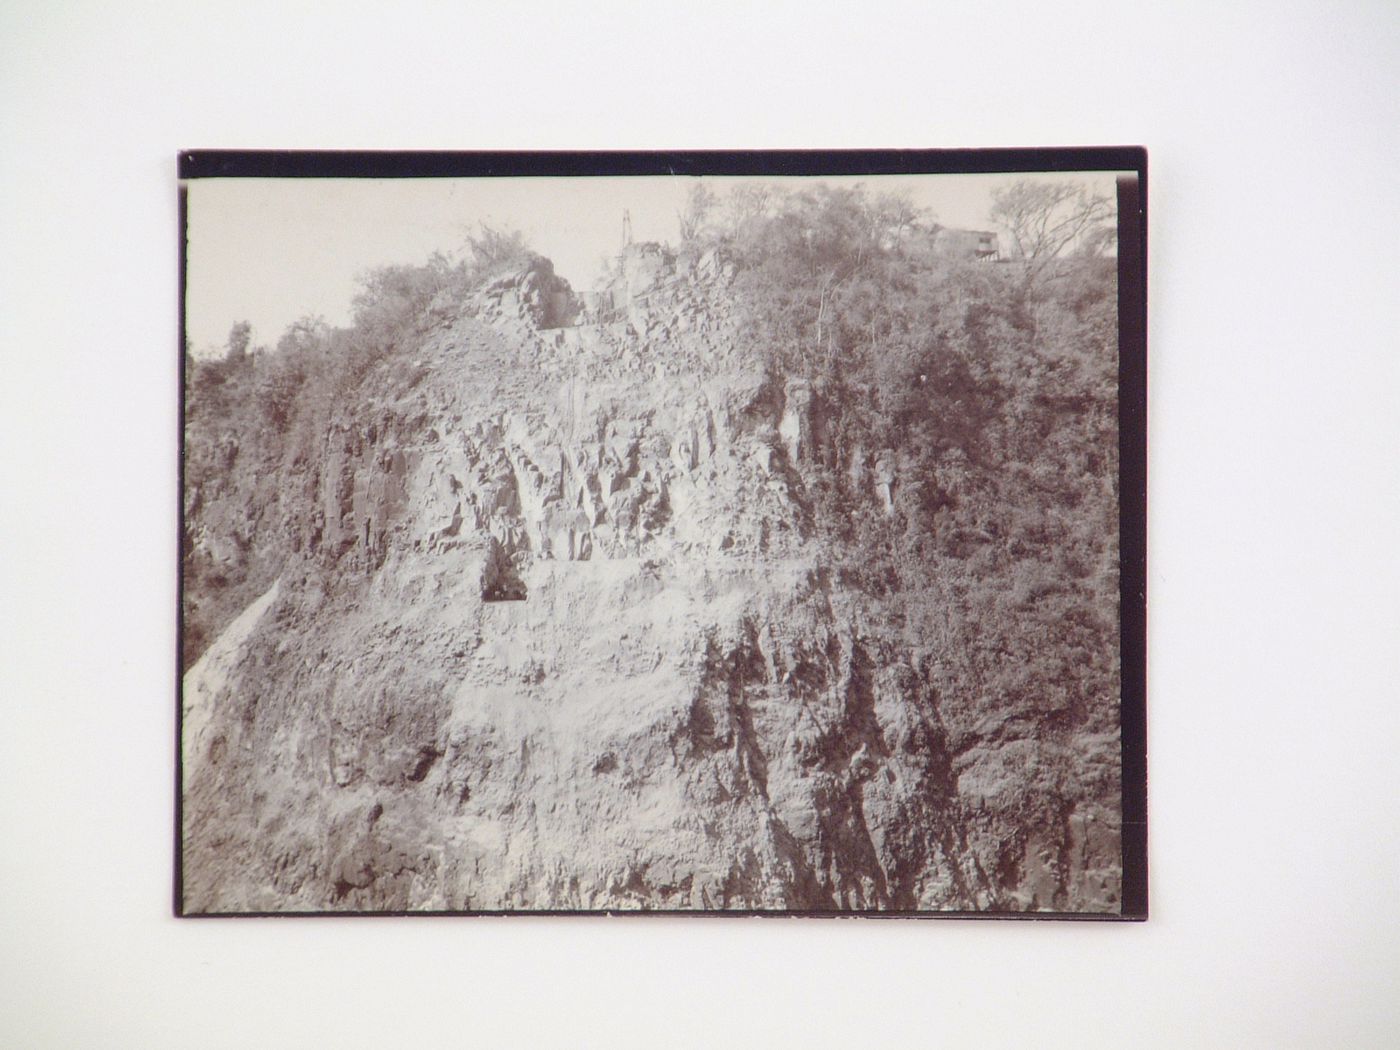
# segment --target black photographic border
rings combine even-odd
[[[186,180],[201,178],[396,178],[709,175],[788,176],[849,176],[1098,171],[1127,173],[1117,179],[1118,227],[1120,619],[1122,850],[1122,890],[1119,913],[862,910],[583,909],[185,912],[183,901],[183,666],[183,573],[177,571],[175,665],[175,772],[173,912],[181,918],[472,916],[597,916],[954,918],[1100,921],[1145,920],[1148,916],[1147,721],[1147,151],[1141,146],[1012,149],[504,152],[189,150],[178,154],[179,255],[177,564],[181,562],[184,530],[185,397],[185,326],[187,207]]]

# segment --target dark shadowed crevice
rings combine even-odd
[[[419,750],[414,766],[407,774],[407,779],[411,782],[417,783],[422,782],[442,755],[442,751],[435,747],[424,747]]]
[[[483,577],[482,600],[486,602],[523,601],[527,598],[527,588],[516,566],[500,547],[493,546]]]

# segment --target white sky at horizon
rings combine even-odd
[[[288,326],[301,317],[319,314],[334,326],[349,325],[358,274],[380,265],[422,264],[436,251],[453,254],[480,221],[521,230],[534,250],[554,261],[555,269],[579,291],[594,287],[605,257],[621,248],[623,209],[630,213],[634,241],[677,241],[678,218],[694,176],[593,176],[572,178],[522,177],[417,179],[207,178],[188,180],[186,334],[198,356],[221,354],[231,325],[243,319],[252,323],[252,344],[274,345]],[[1021,173],[864,176],[700,176],[719,192],[739,183],[865,185],[873,192],[905,190],[942,225],[961,228],[991,228],[987,215],[993,189],[1020,178],[1084,182],[1091,190],[1113,196],[1115,172]]]

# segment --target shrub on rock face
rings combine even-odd
[[[493,537],[488,539],[482,558],[480,581],[481,599],[486,602],[517,601],[526,600],[528,592],[517,566],[501,543]]]

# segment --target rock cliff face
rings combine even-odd
[[[379,367],[364,403],[336,407],[322,448],[259,536],[257,596],[184,678],[184,895],[189,912],[453,909],[1040,909],[1116,912],[1119,872],[1117,726],[1064,722],[1048,733],[1008,723],[939,689],[936,643],[914,644],[869,614],[860,592],[844,585],[814,531],[804,465],[834,456],[872,501],[889,507],[901,473],[895,450],[830,449],[818,398],[803,382],[776,380],[755,364],[725,303],[733,269],[716,255],[684,261],[651,247],[629,252],[614,287],[584,303],[541,260],[488,286],[409,357]],[[196,544],[224,544],[249,495],[235,485],[186,496]],[[1048,763],[1073,772],[1028,804],[1026,787]]]

